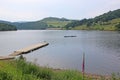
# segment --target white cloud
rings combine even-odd
[[[12,11],[11,10],[6,10],[5,8],[0,8],[1,12],[0,12],[0,20],[1,20],[1,18],[3,18],[3,20],[10,20],[10,21],[26,21],[27,20],[27,21],[30,21],[31,20],[32,21],[32,20],[39,20],[39,19],[44,18],[42,16],[46,16],[46,13],[43,12],[38,13],[33,11],[31,12],[31,11],[25,11],[23,12],[23,11],[14,11],[14,10]],[[41,17],[40,17],[41,16]]]
[[[93,17],[101,14],[110,10],[114,10],[115,9],[120,8],[120,0],[0,0],[0,18],[4,19],[13,20],[11,21],[20,20],[31,20],[35,19],[37,20],[48,16],[63,17],[71,18],[75,19],[75,18],[79,19]]]
[[[89,18],[94,18],[92,17],[98,16],[111,10],[111,11],[114,10],[119,9],[120,7],[120,0],[106,0],[102,1],[104,4],[101,3],[101,7],[98,3],[98,7],[96,4],[96,7],[91,9],[91,13],[90,10],[87,15],[88,15]]]

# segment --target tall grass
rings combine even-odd
[[[0,80],[82,80],[82,77],[80,73],[76,71],[65,70],[61,70],[57,71],[46,67],[40,67],[32,63],[28,62],[27,62],[24,60],[23,60],[17,59],[19,60],[7,61],[0,61]]]
[[[40,67],[35,64],[28,62],[24,61],[26,60],[20,59],[16,59],[18,60],[6,61],[0,61],[0,80],[83,80],[82,78],[82,73],[78,72],[80,71],[70,70],[56,70],[45,67]],[[120,80],[120,75],[117,75],[117,77],[114,73],[112,76],[112,78],[107,79],[104,77],[102,77],[98,79],[94,79],[90,77],[89,79],[89,77],[85,77],[85,79],[84,80]]]

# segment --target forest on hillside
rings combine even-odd
[[[10,31],[17,30],[16,26],[9,24],[4,23],[0,23],[0,31]]]
[[[99,16],[97,16],[94,18],[87,19],[83,19],[78,21],[73,21],[70,23],[69,23],[66,25],[65,26],[66,29],[76,29],[74,28],[78,29],[76,28],[81,29],[90,29],[101,30],[105,30],[107,27],[107,29],[116,30],[120,30],[120,9],[116,9],[118,10],[110,11]]]

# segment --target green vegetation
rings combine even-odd
[[[72,21],[64,18],[49,17],[48,18],[44,18],[44,19],[40,21],[47,23],[48,24],[48,28],[59,28],[63,29],[65,25],[66,25]]]
[[[13,24],[18,27],[16,28],[18,29],[22,30],[20,29],[27,30],[36,30],[43,29],[54,28],[58,28],[62,29],[64,26],[70,22],[71,21],[64,18],[59,18],[51,17],[47,17],[49,18],[45,18],[41,20],[32,22],[15,22],[11,24]]]
[[[66,29],[75,29],[80,30],[78,29],[83,30],[120,30],[119,24],[120,22],[120,14],[119,16],[120,12],[120,9],[116,10],[107,12],[109,13],[105,13],[102,15],[98,16],[94,18],[88,19],[83,19],[79,21],[74,21],[70,23],[69,22],[66,26],[65,24]]]
[[[25,22],[21,23],[17,22],[13,23],[17,28],[18,29],[19,29],[22,30],[20,29],[25,30],[34,30],[45,29],[49,26],[45,23],[40,21],[35,21],[37,22]]]
[[[120,30],[119,24],[120,22],[120,18],[116,18],[118,19],[114,19],[106,22],[98,23],[93,24],[95,25],[92,24],[91,26],[87,26],[86,24],[73,27],[70,29],[81,30],[106,30],[111,31]]]
[[[53,69],[46,67],[40,67],[35,64],[28,62],[26,62],[22,57],[21,59],[13,60],[0,61],[0,80],[83,80],[82,73],[79,72],[74,70],[75,71],[71,70],[67,70]],[[87,74],[84,78],[84,80],[120,80],[120,76],[118,73],[117,77],[114,73],[112,76],[113,77],[110,77],[106,79],[106,77],[100,76],[92,77],[94,76],[87,76]]]
[[[64,18],[51,17],[48,17],[41,20],[41,21],[45,22],[50,21],[54,21],[52,22],[57,21],[70,21],[68,19]]]
[[[47,21],[49,22],[45,22],[47,23],[49,28],[62,28],[71,21]]]
[[[115,25],[116,28],[119,32],[120,30],[120,21],[117,25]]]
[[[0,80],[82,80],[82,77],[80,73],[76,71],[65,70],[61,71],[63,70],[55,70],[45,67],[38,67],[37,65],[27,62],[23,60],[16,60],[12,61],[0,61]],[[85,80],[87,80],[86,78]]]
[[[10,24],[4,23],[0,23],[0,31],[10,31],[17,30],[15,26]]]

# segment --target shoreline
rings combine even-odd
[[[26,68],[30,69],[30,71],[32,71],[35,69],[42,70],[40,69],[45,69],[43,71],[47,72],[48,71],[52,72],[50,73],[55,73],[50,75],[58,78],[60,78],[60,74],[63,74],[64,78],[65,77],[69,76],[70,78],[75,77],[72,79],[75,80],[79,80],[75,78],[76,76],[78,78],[79,75],[80,80],[83,80],[81,79],[82,77],[82,72],[77,70],[67,69],[56,69],[44,66],[39,66],[38,64],[29,62],[28,60],[28,62],[24,59],[26,58],[23,58],[19,57],[19,58],[12,60],[4,60],[6,61],[1,60],[0,63],[0,67],[4,72],[4,69],[8,69],[9,72],[10,70],[12,73],[10,74],[14,74],[13,73],[13,69],[12,72],[10,69],[9,71],[9,67],[13,68],[14,69],[15,68],[14,72],[15,71],[16,73],[16,70],[28,70]],[[100,75],[89,73],[85,73],[85,80],[114,80],[112,79],[119,80],[120,79],[119,75],[111,75],[113,74],[109,75]],[[9,65],[8,68],[3,66],[7,66],[5,65]],[[32,70],[31,69],[30,67],[34,67],[34,69]],[[22,66],[19,68],[15,66]],[[26,65],[25,69],[23,66],[25,66]],[[67,79],[64,80],[69,80],[69,78]],[[47,75],[47,73],[44,74]],[[24,68],[22,69],[20,68],[23,67],[21,68]],[[24,65],[22,65],[23,63]],[[48,80],[47,78],[46,80]]]
[[[101,78],[104,78],[104,80],[111,80],[112,76],[113,75],[103,75],[90,73],[85,73],[85,77],[88,78],[96,80],[101,80]],[[54,71],[59,71],[57,72],[69,70],[71,71],[73,69],[59,69],[49,68],[52,69]],[[81,75],[82,72],[77,70],[76,71],[80,72]],[[41,66],[40,65],[40,67],[41,67]]]

